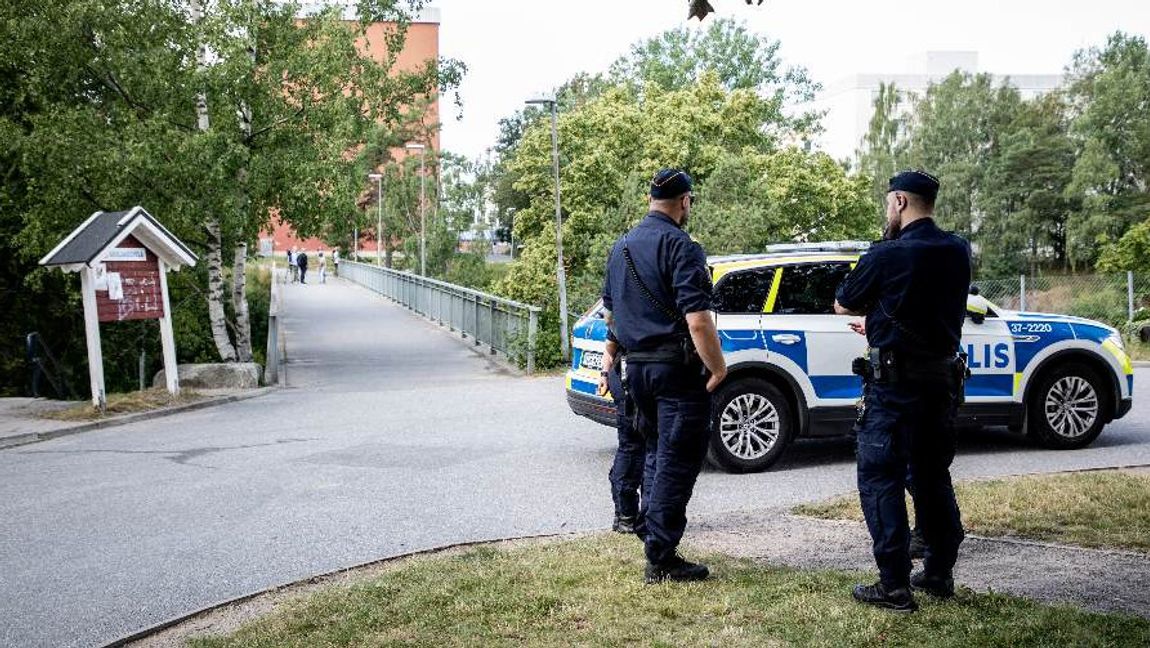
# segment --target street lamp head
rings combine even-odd
[[[556,99],[554,96],[550,96],[544,95],[545,96],[540,96],[526,100],[524,104],[531,105],[539,104],[542,105],[550,105],[556,103]]]
[[[405,144],[405,148],[409,150],[423,150],[427,147],[423,144],[419,143],[410,142]]]
[[[382,174],[378,173],[371,173],[367,175],[369,179],[378,181],[379,180],[383,177]]]

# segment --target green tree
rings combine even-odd
[[[563,239],[573,312],[591,305],[601,285],[604,258],[612,242],[646,213],[648,180],[659,167],[676,166],[688,169],[696,180],[696,190],[702,199],[688,228],[713,251],[752,252],[771,242],[867,236],[877,233],[877,208],[868,196],[868,179],[849,175],[831,157],[780,146],[778,115],[773,102],[748,89],[727,90],[720,85],[716,75],[707,72],[697,83],[677,91],[650,86],[639,96],[625,86],[616,87],[581,108],[559,116],[559,138],[562,151]],[[522,256],[496,286],[498,293],[546,308],[544,323],[557,323],[550,124],[536,123],[526,131],[510,167],[520,179],[515,187],[530,199],[527,207],[516,213],[515,237],[527,245]]]
[[[781,42],[751,32],[744,23],[730,19],[720,19],[712,22],[705,30],[695,30],[679,27],[633,45],[630,51],[612,64],[608,76],[612,84],[627,84],[640,94],[647,86],[655,86],[665,91],[685,89],[697,83],[705,73],[715,75],[720,85],[727,90],[753,90],[780,111],[783,106],[794,106],[812,100],[819,89],[818,84],[810,80],[805,68],[785,66],[779,54]],[[807,133],[817,124],[818,115],[807,111],[793,118],[779,119],[775,123],[797,133]]]
[[[1071,242],[1069,252],[1074,265],[1090,264],[1097,258],[1098,250],[1120,238],[1131,226],[1144,220],[1150,211],[1150,120],[1146,117],[1150,99],[1150,51],[1143,37],[1116,33],[1109,37],[1104,47],[1087,49],[1077,53],[1068,71],[1071,78],[1070,97],[1077,115],[1072,130],[1082,145],[1073,170],[1073,181],[1067,192],[1081,198],[1081,207],[1069,224]]]
[[[431,61],[414,72],[400,73],[394,68],[409,18],[421,3],[384,0],[359,2],[359,22],[346,22],[335,7],[301,21],[296,18],[299,6],[266,0],[216,0],[197,19],[183,3],[155,0],[111,4],[90,0],[43,3],[18,0],[0,8],[5,77],[13,81],[1,129],[11,137],[4,152],[11,169],[3,188],[10,201],[4,218],[19,219],[16,251],[26,275],[37,258],[91,211],[143,204],[206,257],[208,269],[196,271],[208,303],[218,355],[226,360],[250,353],[244,281],[248,245],[276,212],[304,235],[320,234],[355,211],[354,198],[363,181],[354,157],[348,156],[380,124],[395,126],[423,99],[456,83],[463,68],[455,61]],[[358,47],[370,22],[390,20],[397,26],[386,35],[389,58],[377,63]],[[231,250],[232,300],[223,299],[223,250]]]
[[[881,83],[873,105],[874,111],[870,120],[868,131],[864,136],[861,148],[856,151],[859,171],[864,175],[872,179],[872,193],[875,200],[882,201],[887,191],[888,181],[899,169],[899,159],[904,156],[907,137],[907,117],[904,106],[912,99],[896,88],[894,84]]]
[[[984,274],[990,276],[1037,272],[1041,268],[1067,269],[1066,225],[1079,203],[1066,192],[1072,179],[1076,148],[1069,134],[1069,112],[1062,93],[1055,92],[1020,105],[1013,119],[999,136],[999,148],[988,162],[975,205],[981,219],[978,235]]]

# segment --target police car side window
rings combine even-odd
[[[833,306],[836,290],[850,271],[850,263],[814,263],[785,267],[780,285],[779,292],[773,312],[777,314],[833,314]]]
[[[714,291],[713,308],[718,313],[761,313],[770,290],[774,274],[774,268],[759,268],[729,273],[720,280]]]

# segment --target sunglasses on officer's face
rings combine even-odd
[[[697,198],[694,194],[689,194],[685,196],[689,199],[690,205],[692,205],[693,206],[696,202]]]

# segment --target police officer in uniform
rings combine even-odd
[[[954,596],[952,572],[963,531],[949,471],[955,452],[954,414],[961,401],[966,369],[959,350],[971,272],[971,251],[967,241],[939,229],[932,217],[939,181],[923,171],[905,171],[891,178],[886,199],[887,227],[884,240],[872,246],[837,290],[835,313],[866,316],[865,331],[870,349],[866,360],[857,364],[867,383],[863,413],[857,431],[857,472],[861,505],[873,542],[873,551],[880,575],[878,584],[856,586],[852,595],[858,601],[901,612],[917,610],[910,587],[940,597]],[[925,546],[924,569],[911,576],[910,539],[904,495],[908,480],[913,480],[912,495]]]
[[[663,169],[654,176],[650,190],[650,211],[644,219],[616,242],[609,256],[603,292],[603,301],[611,334],[626,351],[622,363],[624,385],[634,404],[636,423],[646,442],[642,501],[634,532],[644,541],[647,561],[645,582],[704,580],[710,572],[706,566],[686,561],[676,552],[687,522],[685,511],[707,450],[711,392],[726,377],[726,369],[711,309],[712,287],[703,249],[684,232],[693,200],[691,178],[683,170]]]
[[[613,463],[609,475],[615,512],[612,530],[619,533],[634,534],[640,505],[640,498],[645,458],[646,441],[634,424],[634,407],[622,385],[621,366],[619,359],[625,352],[609,330],[598,388],[599,395],[610,394],[615,405],[618,443]]]

